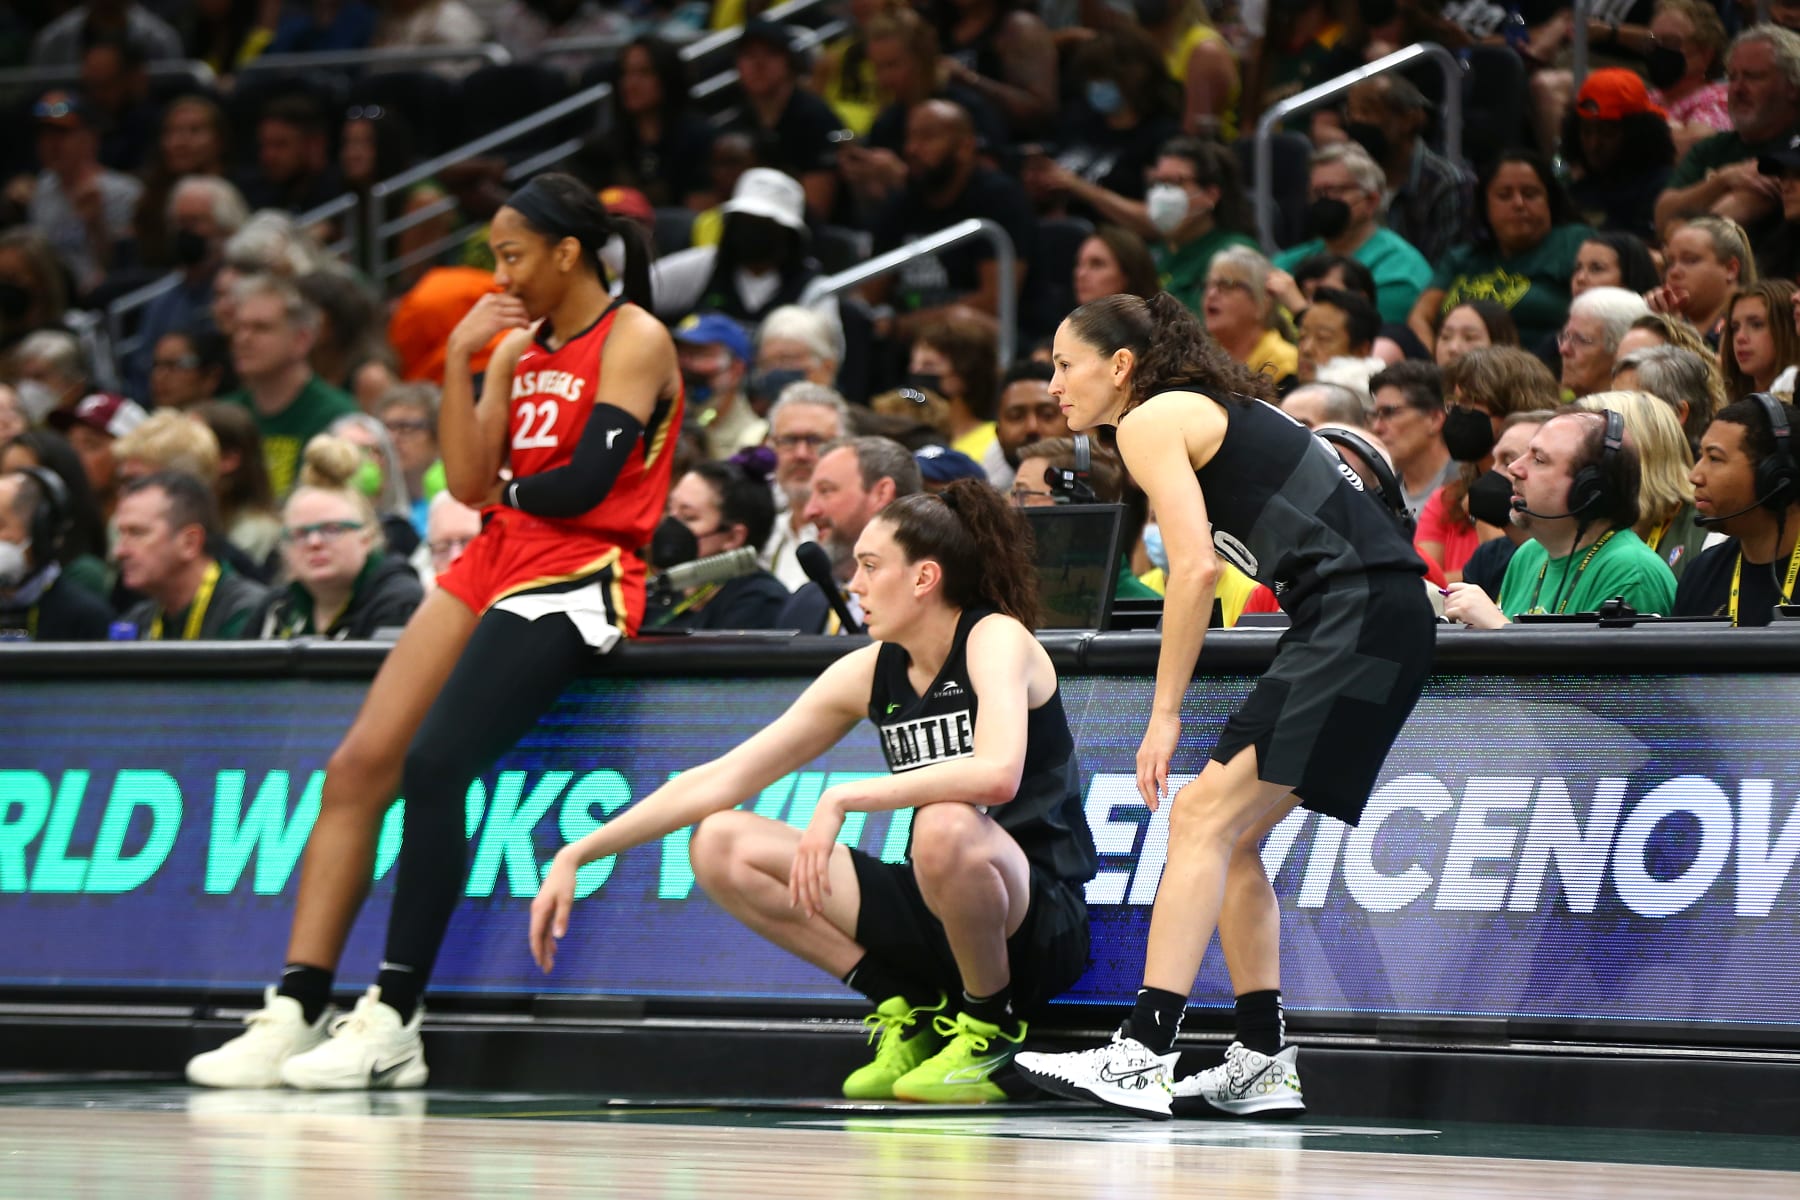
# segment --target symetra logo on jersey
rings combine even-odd
[[[882,746],[890,770],[896,773],[973,755],[972,716],[968,709],[954,713],[937,715],[880,727]]]

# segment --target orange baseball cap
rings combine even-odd
[[[1603,68],[1589,73],[1579,92],[1575,107],[1578,115],[1585,118],[1614,121],[1648,113],[1667,119],[1666,110],[1651,102],[1644,80],[1636,72],[1623,68]]]

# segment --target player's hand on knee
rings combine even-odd
[[[796,850],[789,877],[791,903],[809,918],[823,912],[825,897],[830,894],[829,863],[844,820],[843,811],[827,797],[822,797]]]
[[[530,910],[529,944],[534,958],[542,970],[547,973],[553,969],[557,943],[566,933],[574,894],[576,865],[559,853],[553,860]]]

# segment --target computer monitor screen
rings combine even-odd
[[[1088,504],[1023,508],[1035,538],[1034,558],[1038,573],[1043,628],[1104,629],[1110,617],[1120,553],[1119,546],[1124,509],[1122,505]]]

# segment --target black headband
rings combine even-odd
[[[571,236],[597,254],[613,231],[610,217],[603,216],[598,224],[540,185],[540,179],[534,178],[509,196],[504,205],[520,213],[535,229],[556,240]]]

